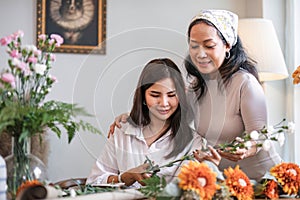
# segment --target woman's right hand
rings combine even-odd
[[[135,182],[137,181],[138,182],[142,185],[144,186],[146,184],[142,181],[152,176],[146,172],[147,168],[149,167],[149,163],[145,163],[147,164],[143,164],[135,168],[133,168],[123,173],[122,173],[121,177],[121,181],[125,183],[126,186],[130,186],[131,185]]]
[[[116,117],[114,122],[112,123],[114,124],[111,124],[109,129],[108,138],[112,135],[114,134],[115,127],[121,128],[121,122],[124,123],[128,122],[127,121],[128,116],[129,118],[129,113],[124,113]]]
[[[221,160],[221,156],[212,146],[208,145],[207,148],[208,146],[209,151],[206,151],[204,152],[200,150],[195,150],[193,154],[194,154],[195,159],[199,161],[200,162],[205,161],[203,160],[207,160],[213,163],[217,166],[218,166]]]

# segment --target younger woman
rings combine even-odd
[[[154,59],[147,64],[141,73],[135,93],[133,105],[127,122],[123,124],[121,128],[116,128],[116,134],[110,137],[102,153],[96,162],[87,180],[87,183],[94,184],[123,182],[128,186],[133,185],[138,188],[143,183],[142,180],[150,176],[146,172],[148,164],[142,164],[146,161],[146,156],[156,164],[161,165],[180,158],[192,151],[193,131],[189,126],[187,119],[188,107],[185,91],[184,83],[180,71],[174,62],[169,59],[166,58],[162,59]],[[158,175],[164,175],[167,181],[171,181],[174,176],[180,171],[179,164],[171,167],[162,168]],[[211,160],[217,164],[220,159],[216,151],[213,150]],[[193,145],[201,148],[200,140]]]

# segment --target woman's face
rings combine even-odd
[[[193,26],[190,33],[189,47],[189,51],[191,59],[194,64],[202,74],[210,74],[217,71],[223,62],[225,58],[225,53],[230,50],[228,45],[224,45],[222,40],[217,33],[217,29],[212,26],[206,24],[206,23],[202,22]]]
[[[149,88],[145,91],[145,98],[147,106],[149,110],[149,114],[151,121],[157,121],[155,120],[165,121],[175,112],[178,107],[179,103],[178,98],[176,93],[176,89],[174,83],[171,78],[167,78],[159,81],[155,83]]]

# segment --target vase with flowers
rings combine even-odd
[[[42,178],[46,176],[37,175],[36,173],[40,173],[39,170],[33,172],[31,166],[33,162],[42,169],[43,167],[41,161],[34,159],[28,150],[30,143],[30,137],[38,135],[42,140],[42,135],[49,130],[55,133],[60,138],[62,133],[66,132],[68,136],[68,140],[70,143],[77,131],[81,129],[89,131],[93,133],[101,133],[98,129],[89,123],[76,118],[80,115],[90,116],[84,109],[75,104],[67,103],[53,100],[45,101],[47,95],[56,81],[56,78],[50,74],[52,65],[55,60],[54,49],[63,43],[63,39],[60,35],[53,34],[49,36],[43,34],[38,37],[37,45],[22,45],[22,39],[24,34],[21,30],[0,39],[1,46],[7,46],[6,50],[9,56],[8,61],[8,68],[3,70],[0,75],[0,134],[5,132],[12,137],[12,155],[6,158],[8,171],[8,194],[14,200],[18,188],[24,181]]]

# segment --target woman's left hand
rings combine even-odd
[[[236,151],[232,152],[231,153],[230,149],[222,150],[218,150],[218,152],[222,157],[232,161],[236,162],[240,160],[242,160],[249,157],[256,155],[257,149],[257,147],[255,141],[253,141],[251,146],[247,148],[238,148]]]

